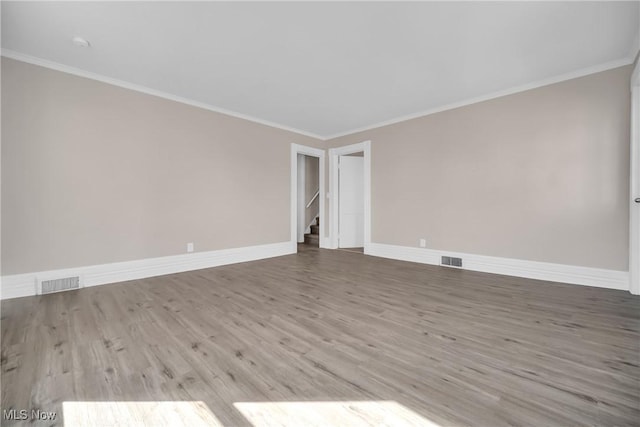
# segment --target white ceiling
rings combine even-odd
[[[331,3],[91,2],[2,2],[2,48],[14,51],[138,85],[251,118],[325,138],[514,87],[614,61],[630,61],[639,32],[639,2],[433,2],[385,3],[379,2]],[[75,47],[71,42],[72,36],[82,36],[92,43],[89,49]]]

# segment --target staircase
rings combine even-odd
[[[319,230],[320,218],[316,217],[315,224],[310,225],[311,232],[304,235],[304,244],[312,246],[319,247]]]

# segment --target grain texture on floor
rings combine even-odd
[[[250,425],[249,418],[285,408],[301,408],[281,402],[387,402],[436,425],[525,426],[636,425],[640,422],[640,299],[627,292],[545,282],[375,258],[356,253],[301,247],[299,254],[252,262],[2,302],[1,347],[2,409],[57,411],[60,415],[52,422],[36,422],[31,425],[63,425],[62,402],[203,402],[220,423],[232,426]],[[331,408],[309,404],[307,418],[314,407]],[[353,412],[366,404],[348,406]]]

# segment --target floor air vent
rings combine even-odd
[[[441,265],[447,266],[458,267],[462,267],[462,260],[461,258],[445,256],[441,256]]]
[[[46,294],[68,290],[76,289],[80,288],[80,276],[74,276],[70,277],[60,278],[48,280],[43,280],[39,282],[39,289],[41,294]]]

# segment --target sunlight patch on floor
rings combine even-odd
[[[186,427],[223,426],[210,410],[206,404],[200,401],[170,401],[148,402],[126,401],[104,402],[87,402],[65,401],[63,405],[63,415],[65,427],[73,427],[84,426],[91,427],[124,426],[145,427],[149,426]]]
[[[441,427],[437,424],[432,422],[395,401],[327,401],[323,402],[237,402],[233,404],[254,427],[281,426],[297,427],[301,426],[310,427],[343,426],[355,427],[376,426],[404,426]]]

